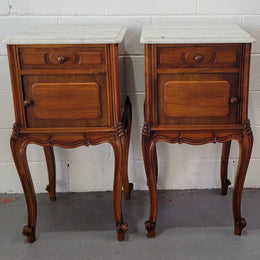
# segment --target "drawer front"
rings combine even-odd
[[[31,76],[23,76],[24,96],[25,100],[24,100],[27,123],[28,127],[44,128],[53,127],[77,127],[100,126],[108,126],[108,105],[107,96],[106,75],[37,75]]]
[[[233,73],[229,74],[158,74],[158,123],[161,125],[168,125],[172,124],[181,125],[205,125],[228,124],[235,124],[237,120],[239,102],[238,89],[238,74]]]
[[[183,47],[184,46],[168,47],[157,47],[157,68],[178,68],[209,67],[213,68],[222,67],[240,67],[241,45],[229,46],[187,46]]]
[[[106,61],[105,60],[105,47],[73,47],[75,48],[65,47],[36,48],[31,47],[23,47],[19,49],[20,65],[22,69],[41,69],[52,68],[56,69],[63,68],[61,69],[86,68],[105,68]]]

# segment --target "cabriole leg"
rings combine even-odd
[[[221,164],[221,195],[226,195],[227,193],[228,187],[231,183],[229,179],[227,177],[228,164],[230,151],[231,143],[231,141],[226,141],[228,142],[223,143],[222,149]]]
[[[50,199],[53,201],[57,200],[56,199],[56,172],[55,159],[53,147],[47,146],[44,147],[44,152],[46,160],[48,173],[49,183],[46,188],[47,192],[48,191]]]
[[[37,209],[35,193],[33,184],[27,161],[26,152],[27,143],[25,138],[21,137],[22,136],[15,138],[12,135],[11,140],[11,148],[13,157],[17,170],[24,192],[26,200],[28,213],[28,224],[24,227],[22,232],[27,238],[29,243],[35,242],[35,231],[36,225]]]
[[[127,223],[124,223],[122,215],[122,175],[124,166],[123,163],[123,152],[121,138],[118,137],[114,143],[111,143],[113,147],[114,151],[115,165],[113,192],[113,202],[114,216],[116,225],[117,235],[117,239],[120,241],[124,240],[125,233],[127,232],[128,228],[128,227]]]
[[[242,230],[246,225],[247,224],[245,219],[241,217],[241,202],[243,187],[246,175],[247,170],[249,163],[252,149],[253,141],[253,137],[252,132],[250,126],[250,124],[248,123],[245,130],[243,134],[242,140],[239,141],[240,148],[240,152],[239,161],[237,172],[234,185],[233,198],[233,206],[234,228],[234,233],[237,235],[241,235]]]
[[[152,142],[152,141],[149,137],[144,128],[143,132],[142,141],[142,147],[144,162],[147,179],[148,189],[149,187],[150,205],[150,209],[149,218],[150,219],[145,222],[145,227],[148,233],[148,237],[154,237],[155,235],[156,222],[158,213],[158,198],[156,180],[156,174],[154,171],[154,165],[152,162],[154,155],[155,146]]]

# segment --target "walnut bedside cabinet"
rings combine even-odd
[[[125,199],[129,198],[133,184],[129,184],[127,171],[129,142],[131,126],[131,105],[128,98],[126,100],[124,113],[121,117],[118,44],[122,41],[126,30],[124,26],[104,26],[46,27],[31,29],[17,35],[8,38],[4,41],[7,44],[12,85],[15,115],[15,122],[11,139],[11,146],[13,157],[23,188],[26,200],[28,212],[28,223],[23,229],[23,234],[27,237],[29,242],[33,242],[35,238],[37,208],[35,193],[26,157],[26,148],[28,144],[37,144],[43,146],[48,168],[49,182],[47,188],[51,200],[55,200],[55,163],[53,146],[58,146],[66,148],[72,148],[84,145],[97,145],[103,143],[110,143],[114,149],[115,159],[115,169],[113,191],[113,208],[118,240],[123,240],[127,229],[127,223],[123,222],[121,204],[121,195],[123,186]]]
[[[158,210],[157,180],[158,172],[156,148],[156,144],[161,141],[172,143],[185,143],[195,145],[200,145],[208,143],[223,143],[221,163],[221,175],[222,195],[226,195],[230,182],[227,178],[227,170],[231,141],[234,140],[238,141],[240,148],[240,154],[238,167],[234,185],[233,200],[234,234],[240,235],[242,230],[246,225],[246,220],[242,218],[240,209],[242,192],[248,166],[250,159],[253,142],[253,137],[248,116],[248,89],[251,43],[255,41],[252,37],[236,25],[195,25],[180,24],[176,25],[150,25],[143,28],[141,38],[141,42],[145,44],[145,69],[146,83],[145,116],[142,138],[143,154],[150,195],[150,213],[149,220],[144,223],[150,237],[154,237]]]

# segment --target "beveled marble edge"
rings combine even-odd
[[[125,26],[116,26],[106,25],[102,26],[91,25],[87,26],[56,26],[34,27],[27,30],[18,34],[5,38],[2,42],[7,45],[28,44],[107,44],[120,43],[123,39],[124,36],[127,29]]]
[[[183,24],[165,25],[161,24],[157,24],[147,25],[143,26],[142,31],[140,42],[146,44],[166,44],[201,43],[252,43],[256,41],[253,37],[243,30],[242,28],[235,24],[187,24]]]

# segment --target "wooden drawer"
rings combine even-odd
[[[82,75],[78,74],[76,75],[26,75],[22,77],[23,81],[24,101],[26,118],[28,127],[44,128],[55,127],[77,127],[100,126],[109,126],[109,119],[108,121],[109,114],[108,99],[106,79],[106,75]]]
[[[105,47],[58,47],[53,46],[44,48],[36,47],[23,47],[19,48],[19,53],[20,63],[21,69],[45,69],[52,68],[56,69],[65,68],[69,69],[96,68],[105,68],[106,61],[105,58]]]
[[[223,74],[158,74],[158,123],[161,125],[201,125],[232,124],[236,124],[238,119],[238,109],[240,99],[238,89],[238,84],[239,76],[235,73],[227,73]]]
[[[173,46],[157,46],[157,68],[175,68],[204,67],[208,68],[209,67],[213,68],[222,67],[240,67],[241,46],[239,45],[222,46],[222,45],[211,46],[205,45],[177,45]]]

